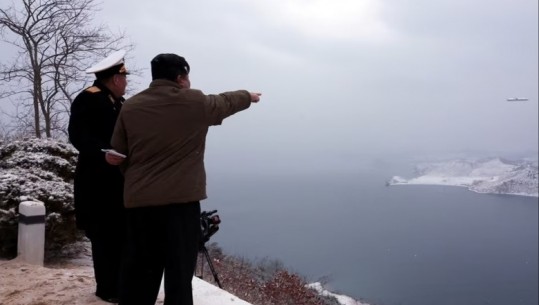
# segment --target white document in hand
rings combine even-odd
[[[110,154],[124,158],[126,158],[126,155],[122,154],[118,152],[113,149],[102,149],[103,152],[110,153]]]

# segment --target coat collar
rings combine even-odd
[[[92,85],[97,87],[102,91],[107,94],[112,94],[112,92],[103,84],[98,80],[96,79]]]
[[[170,80],[164,79],[155,79],[157,80],[153,80],[150,84],[150,88],[153,87],[160,87],[164,86],[171,87],[175,87],[179,89],[181,89],[180,85],[176,82]]]
[[[123,97],[115,98],[111,91],[103,84],[98,80],[96,79],[93,84],[93,86],[95,86],[99,88],[102,92],[106,94],[115,101],[119,101],[123,102],[125,100]]]

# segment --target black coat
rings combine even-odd
[[[81,229],[87,229],[91,226],[98,224],[120,222],[119,218],[123,218],[123,177],[118,166],[109,165],[105,159],[105,153],[100,150],[111,148],[110,141],[124,98],[114,99],[110,91],[96,80],[93,86],[84,90],[76,97],[71,106],[71,112],[68,129],[69,140],[79,152],[74,181],[74,199],[77,227]]]

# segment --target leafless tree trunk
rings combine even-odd
[[[31,122],[32,130],[36,137],[53,137],[65,134],[70,105],[75,96],[85,85],[84,70],[96,60],[113,50],[121,48],[132,49],[132,45],[124,44],[125,37],[123,33],[115,35],[111,33],[102,25],[92,26],[92,17],[98,10],[93,0],[21,0],[7,8],[0,8],[0,39],[15,48],[19,56],[8,64],[0,63],[0,99],[10,99],[18,106],[18,111],[23,111],[12,116],[21,128]]]

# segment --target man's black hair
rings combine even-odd
[[[168,53],[164,54],[160,54],[153,58],[151,62],[151,66],[152,80],[159,79],[165,79],[175,81],[177,76],[189,74],[190,69],[189,65],[186,60],[182,57],[175,54]]]

